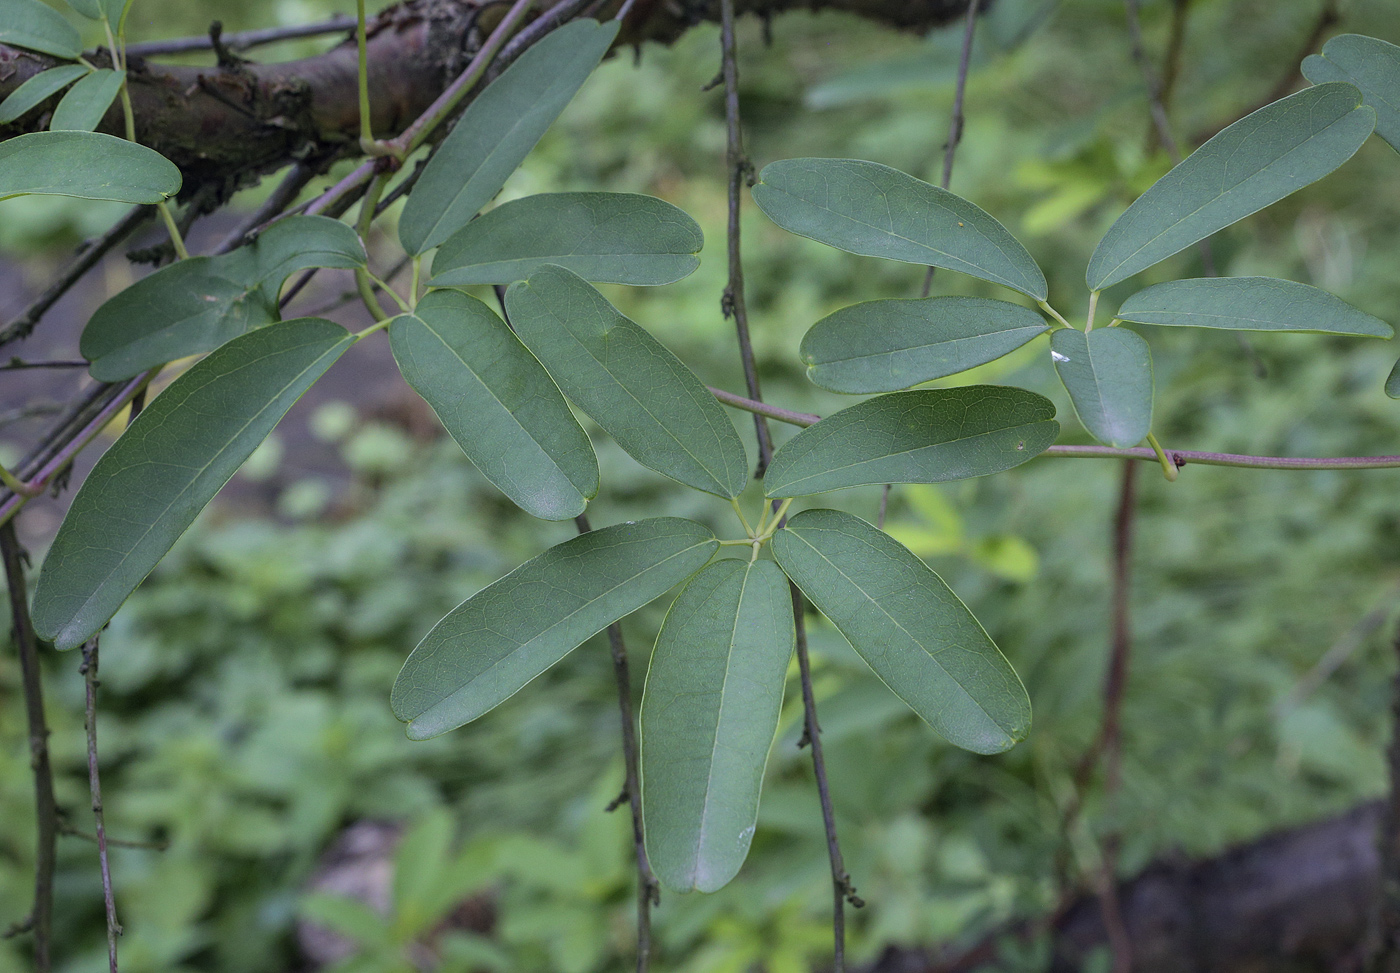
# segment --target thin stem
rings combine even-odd
[[[172,244],[180,260],[188,259],[190,255],[187,249],[181,233],[166,202],[162,201],[156,205],[159,213],[168,230]]]
[[[451,116],[459,103],[472,89],[510,37],[516,30],[533,5],[534,0],[516,0],[514,5],[483,44],[467,67],[437,99],[406,129],[389,143],[399,157],[405,158],[424,142],[441,123]]]
[[[374,141],[371,120],[371,111],[368,84],[368,76],[366,12],[365,0],[357,0],[356,38],[357,48],[357,69],[361,146],[367,149]]]
[[[20,480],[4,466],[0,464],[0,483],[13,493],[23,496],[31,497],[37,494],[26,484]]]
[[[1038,301],[1038,306],[1044,311],[1049,314],[1062,326],[1066,328],[1072,327],[1067,320],[1055,309],[1047,301]]]
[[[89,781],[105,906],[109,967],[109,973],[118,973],[117,938],[123,932],[117,916],[111,876],[100,780],[97,741],[97,721],[96,696],[98,684],[99,639],[95,637],[84,644],[81,671],[85,679],[85,704]]]
[[[361,203],[360,215],[357,224],[357,230],[367,252],[370,230],[374,217],[375,206],[389,178],[389,173],[382,173],[374,179]],[[374,279],[366,267],[359,267],[354,272],[358,291],[365,306],[376,322],[385,322],[389,317],[383,310],[374,292],[374,284],[378,283],[387,290],[382,283]]]
[[[790,424],[804,427],[813,425],[822,418],[815,415],[796,412],[767,404],[713,387],[707,387],[718,401],[727,405]]]
[[[1085,332],[1088,333],[1093,330],[1098,301],[1101,293],[1098,289],[1090,292],[1090,298],[1087,312]]]
[[[751,178],[752,168],[743,151],[738,88],[737,51],[734,23],[734,0],[721,0],[721,40],[727,134],[728,217],[727,230],[728,281],[721,300],[722,314],[734,320],[748,396],[761,402],[762,397],[751,339],[746,305],[742,259],[740,213],[742,188]],[[766,419],[759,413],[753,415],[759,455],[755,478],[762,478],[773,456],[772,438]]]
[[[1173,483],[1178,477],[1178,464],[1169,458],[1154,435],[1150,431],[1146,437],[1154,456],[1158,461],[1167,480]]]
[[[411,277],[409,291],[409,310],[415,309],[419,299],[420,290],[422,257],[415,256],[411,258]]]
[[[229,51],[243,51],[251,48],[288,40],[344,32],[355,27],[356,19],[345,15],[338,15],[329,20],[317,23],[253,30],[221,36],[220,43]],[[207,33],[200,36],[134,43],[126,46],[127,56],[148,57],[214,49],[214,43]]]
[[[3,564],[12,616],[14,638],[18,648],[28,725],[31,766],[35,782],[36,829],[36,852],[34,898],[29,924],[33,937],[33,958],[35,973],[48,973],[52,968],[52,925],[56,842],[59,822],[48,748],[49,732],[45,717],[38,642],[29,613],[27,587],[24,574],[24,556],[12,522],[0,523],[0,560]]]
[[[731,498],[730,503],[732,508],[743,526],[748,537],[752,538],[757,535],[755,529],[751,526],[736,498]],[[767,507],[765,503],[763,514],[766,519]],[[763,528],[763,519],[760,518],[759,529]]]
[[[6,364],[0,365],[0,371],[44,369],[63,369],[86,368],[90,364],[85,360],[56,360],[32,362],[22,361],[16,358]]]
[[[827,844],[833,891],[833,913],[834,973],[845,973],[845,906],[848,900],[858,908],[865,903],[858,897],[846,871],[838,839],[823,752],[815,698],[812,686],[811,669],[806,633],[803,596],[795,584],[790,583],[796,634],[796,648],[804,708],[804,735],[801,743],[810,746]]]
[[[659,903],[659,887],[651,871],[644,844],[637,742],[627,653],[620,625],[616,622],[607,628],[618,693],[625,771],[626,798],[630,808],[638,879],[637,900],[637,935],[638,943],[636,967],[637,973],[648,973],[652,948],[650,911],[653,904]],[[580,534],[589,532],[592,528],[585,513],[574,519]]]

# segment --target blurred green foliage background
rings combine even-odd
[[[388,688],[403,658],[441,613],[573,529],[515,512],[446,440],[424,441],[387,422],[356,420],[353,402],[321,405],[309,426],[341,452],[351,477],[333,503],[323,482],[291,482],[260,520],[213,506],[118,616],[103,641],[102,740],[108,833],[166,847],[113,852],[127,972],[297,970],[295,923],[303,915],[359,936],[348,970],[403,970],[402,943],[432,940],[438,969],[586,972],[630,965],[633,899],[628,820],[603,810],[622,782],[615,697],[605,643],[595,638],[487,718],[433,742],[409,743],[387,709]],[[1175,485],[1141,469],[1123,786],[1111,807],[1091,792],[1073,844],[1075,868],[1092,867],[1093,834],[1121,832],[1125,873],[1164,853],[1198,854],[1345,808],[1383,790],[1391,625],[1357,629],[1371,613],[1393,620],[1400,575],[1400,471],[1294,473],[1187,467]],[[945,576],[1015,664],[1035,701],[1032,737],[1005,756],[981,758],[947,747],[881,686],[828,625],[811,620],[817,691],[846,863],[868,906],[853,915],[852,952],[869,960],[885,946],[967,938],[1012,915],[1048,909],[1074,764],[1097,730],[1108,625],[1109,536],[1120,468],[1115,462],[1043,458],[999,477],[894,491],[890,529]],[[1044,266],[1059,310],[1084,314],[1083,266],[1099,234],[1170,162],[1148,139],[1148,113],[1118,0],[998,0],[982,27],[952,187],[1005,221]],[[696,216],[708,235],[701,271],[671,288],[608,292],[713,385],[743,388],[731,325],[718,312],[723,281],[724,141],[720,92],[701,92],[718,67],[718,31],[702,25],[676,44],[608,62],[514,178],[502,199],[544,190],[614,189],[659,194]],[[741,74],[749,152],[756,163],[803,155],[866,157],[938,181],[959,31],[904,37],[839,16],[795,14],[775,21],[771,47],[756,22],[741,25]],[[1142,327],[1156,356],[1158,436],[1169,447],[1289,455],[1397,453],[1400,408],[1380,391],[1397,351],[1385,343],[1306,335],[1235,335]],[[821,824],[793,681],[771,762],[753,854],[737,881],[715,896],[666,896],[656,914],[662,971],[798,973],[828,956],[830,891]],[[1375,139],[1338,173],[1214,239],[1221,273],[1278,275],[1318,285],[1393,323],[1400,322],[1400,158]],[[855,300],[918,294],[923,269],[851,256],[782,233],[749,205],[744,220],[750,310],[767,398],[790,408],[826,413],[850,402],[807,385],[795,350],[807,326]],[[1296,67],[1318,0],[1194,0],[1171,108],[1176,131],[1189,140],[1252,107]],[[31,784],[16,661],[0,653],[0,923],[26,914],[33,854]],[[411,823],[388,920],[306,885],[319,857],[347,824],[361,820]],[[134,39],[307,21],[348,9],[328,0],[137,0],[128,33]],[[605,485],[590,514],[595,526],[664,513],[729,527],[722,506],[640,468],[593,428]],[[65,973],[103,969],[101,898],[94,846],[69,837],[60,844],[58,953]],[[74,829],[89,830],[77,657],[46,659],[60,798]],[[103,224],[92,206],[9,201],[0,238],[11,257],[66,244]],[[1056,399],[1068,442],[1084,442],[1041,340],[955,381],[1018,384]],[[1400,8],[1386,0],[1350,0],[1341,28],[1400,42]],[[625,621],[637,690],[667,599]],[[475,895],[492,904],[491,933],[431,933],[456,904]],[[1331,645],[1361,639],[1341,667],[1300,699],[1297,689]],[[1173,4],[1144,3],[1148,50],[1161,58]],[[934,292],[1008,297],[990,286],[940,271]],[[831,494],[829,503],[873,520],[878,490]],[[1147,273],[1147,282],[1202,273],[1194,249]],[[24,969],[20,943],[0,940],[0,972]],[[317,48],[304,41],[260,56],[285,57]],[[1145,282],[1108,291],[1106,307]]]

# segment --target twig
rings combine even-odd
[[[253,30],[220,36],[220,44],[229,51],[241,51],[286,40],[310,37],[343,32],[354,28],[357,21],[353,17],[338,15],[329,20],[317,23]],[[127,56],[147,57],[214,49],[215,43],[209,34],[200,36],[126,44]]]
[[[168,850],[169,845],[167,841],[139,841],[114,838],[108,835],[106,842],[109,847],[119,847],[139,850],[162,851]],[[59,835],[75,838],[94,844],[98,842],[96,835],[87,833],[67,823],[61,819],[59,827]]]
[[[149,206],[136,206],[100,237],[87,243],[73,263],[37,298],[12,321],[0,330],[0,347],[28,336],[47,311],[111,250],[128,236],[154,213],[154,208]]]
[[[638,882],[637,897],[637,973],[647,973],[650,963],[652,944],[650,909],[652,905],[659,903],[659,886],[650,868],[644,842],[635,719],[632,702],[628,658],[620,624],[614,623],[607,628],[617,688],[621,722],[625,777],[624,793],[631,813]],[[588,533],[592,528],[585,513],[574,519],[579,533]],[[609,811],[620,805],[620,801],[615,801]]]
[[[727,235],[728,280],[721,302],[722,313],[734,320],[747,391],[750,398],[760,402],[762,397],[751,339],[746,304],[741,249],[740,205],[742,187],[752,181],[752,166],[744,154],[741,129],[735,30],[734,0],[721,0],[721,40],[727,134],[726,162],[728,181],[728,212]],[[765,416],[753,413],[759,456],[754,478],[762,478],[772,458],[773,450],[771,434]]]
[[[48,749],[49,732],[45,716],[37,637],[30,618],[24,568],[25,555],[21,548],[12,522],[0,523],[0,560],[3,564],[13,623],[14,638],[18,648],[28,725],[31,766],[35,781],[36,841],[34,900],[29,922],[33,937],[33,960],[36,973],[49,973],[52,967],[52,921],[58,814],[53,788],[53,778]]]
[[[9,363],[0,365],[0,371],[40,369],[62,369],[85,368],[90,364],[84,360],[55,360],[31,362],[23,361],[18,358],[12,358]]]
[[[85,680],[85,708],[89,781],[105,907],[109,968],[109,973],[118,973],[117,938],[123,932],[117,917],[110,868],[101,791],[97,742],[97,725],[96,694],[98,685],[99,639],[95,636],[83,646],[83,660],[80,668]]]
[[[1188,16],[1192,0],[1173,0],[1172,16],[1167,46],[1163,58],[1163,64],[1158,97],[1166,114],[1170,117],[1170,110],[1180,72]]]
[[[270,195],[255,212],[245,219],[214,248],[213,252],[217,254],[227,253],[244,244],[253,233],[261,231],[267,223],[280,215],[296,198],[317,174],[317,167],[302,161],[294,165]]]
[[[793,605],[796,637],[796,648],[804,708],[804,734],[799,744],[810,747],[827,844],[833,891],[833,928],[834,950],[833,973],[845,973],[845,906],[847,902],[858,908],[864,905],[846,872],[837,834],[827,772],[825,765],[815,698],[812,685],[810,660],[806,635],[803,597],[796,585],[790,582],[790,592]]]

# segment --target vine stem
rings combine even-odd
[[[618,694],[625,773],[624,795],[630,809],[638,880],[637,897],[637,973],[645,973],[649,970],[652,948],[651,907],[659,902],[659,886],[651,870],[644,842],[638,752],[635,718],[631,692],[628,656],[620,624],[614,622],[607,630]],[[585,513],[574,519],[579,533],[584,534],[593,530]],[[620,799],[608,809],[613,809],[621,803]]]
[[[324,22],[254,30],[224,35],[219,39],[225,49],[235,52],[282,41],[344,32],[355,27],[357,19],[344,15],[338,15]],[[208,33],[198,36],[128,44],[125,49],[128,56],[147,57],[214,49],[214,44]]]
[[[740,209],[742,188],[750,179],[752,168],[743,151],[739,98],[734,0],[721,0],[721,41],[727,135],[728,217],[727,232],[728,282],[720,304],[724,315],[734,320],[747,391],[750,398],[761,401],[762,397],[751,338],[746,304],[741,249]],[[771,460],[773,451],[771,435],[765,416],[753,413],[759,456],[755,477],[761,480]]]
[[[46,722],[37,639],[29,613],[27,587],[24,574],[25,558],[12,522],[0,523],[0,560],[3,564],[11,610],[14,636],[18,649],[28,724],[31,764],[35,785],[36,831],[35,880],[32,910],[27,923],[33,938],[33,960],[35,973],[49,973],[52,968],[52,929],[56,840],[59,830],[59,818],[53,787],[53,777],[48,747],[49,730]]]
[[[110,867],[99,771],[97,740],[97,720],[96,695],[98,686],[99,638],[95,637],[84,644],[81,668],[85,683],[85,717],[90,793],[99,857],[105,909],[109,967],[109,973],[118,973],[117,938],[123,931],[117,917]]]

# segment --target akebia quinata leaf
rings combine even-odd
[[[547,372],[491,309],[475,298],[454,291],[432,291],[419,302],[412,314],[396,317],[388,328],[393,353],[407,382],[429,403],[454,439],[483,474],[526,512],[546,520],[564,520],[580,515],[599,488],[598,468],[591,444]]]
[[[699,379],[654,337],[619,312],[588,282],[562,267],[547,266],[509,288],[506,301],[509,317],[520,339],[544,365],[566,396],[601,426],[639,463],[692,487],[727,498],[739,496],[748,482],[747,455],[733,424]]]
[[[1285,197],[1337,169],[1359,149],[1375,126],[1376,111],[1361,104],[1361,92],[1347,83],[1330,83],[1303,90],[1266,106],[1224,129],[1166,174],[1136,200],[1110,228],[1092,255],[1085,279],[1094,291],[1115,284]]]
[[[395,681],[390,702],[396,718],[409,723],[408,734],[412,739],[429,739],[476,719],[524,687],[588,638],[648,603],[704,566],[719,546],[712,532],[702,525],[678,518],[655,518],[591,531],[547,550],[472,596],[441,620],[415,648]]]
[[[1238,330],[1307,332],[1390,338],[1394,332],[1389,324],[1356,308],[1324,290],[1294,281],[1263,277],[1187,279],[1167,282],[1146,288],[1125,300],[1116,315],[1121,319],[1144,324]]]
[[[698,225],[682,210],[656,197],[621,193],[587,192],[534,195],[502,204],[467,224],[441,245],[433,260],[433,287],[509,283],[524,279],[545,264],[561,265],[589,281],[639,285],[663,285],[685,278],[697,268],[704,237]]]
[[[62,650],[75,648],[97,633],[294,403],[354,341],[344,328],[320,318],[291,320],[236,338],[183,374],[153,400],[101,459],[81,487],[44,561],[33,600],[35,630]]]
[[[0,142],[0,200],[26,194],[57,195],[140,204],[154,204],[172,197],[181,189],[181,173],[175,165],[148,147],[109,135],[90,132],[60,131],[25,134]]]
[[[80,352],[92,363],[91,374],[101,381],[119,381],[175,359],[212,350],[236,336],[278,320],[277,296],[287,277],[308,267],[351,268],[366,265],[365,251],[354,230],[338,221],[319,216],[296,216],[283,220],[266,230],[253,244],[220,256],[189,258],[150,274],[106,301],[90,319],[80,341]]]
[[[961,372],[1005,355],[1050,329],[1038,313],[1010,302],[970,297],[935,297],[922,299],[892,299],[867,302],[840,309],[815,324],[802,340],[801,353],[810,380],[820,387],[836,392],[863,394],[894,391]]]
[[[1375,133],[1400,152],[1400,46],[1372,37],[1355,34],[1345,34],[1331,38],[1325,45],[1321,55],[1310,55],[1302,62],[1302,72],[1309,81],[1316,84],[1341,81],[1355,85],[1362,93],[1365,104],[1371,106],[1377,114]]]
[[[1072,328],[1058,330],[1051,335],[1052,358],[1059,377],[1068,391],[1077,414],[1090,434],[1107,445],[1122,448],[1136,446],[1150,432],[1153,402],[1153,375],[1150,348],[1140,336],[1124,327],[1100,328],[1087,334]]]
[[[620,24],[583,19],[564,24],[525,51],[515,62],[472,101],[429,162],[405,206],[399,221],[400,241],[407,252],[416,256],[438,245],[468,223],[495,195],[570,101],[612,45]]]
[[[107,69],[100,69],[92,72],[78,81],[63,97],[55,109],[49,128],[52,132],[65,130],[91,132],[98,126],[120,91],[125,77],[118,71]]]
[[[752,192],[755,202],[775,223],[791,232],[848,252],[949,269],[1007,286],[1042,301],[1048,294],[1045,277],[1024,247],[994,218],[967,200],[895,169],[868,161],[836,159],[790,159],[771,163],[762,170]]]
[[[861,485],[888,483],[928,483],[986,475],[1015,467],[1044,451],[1059,434],[1054,405],[1045,397],[1018,388],[995,386],[969,386],[964,388],[916,390],[880,396],[833,414],[789,440],[775,454],[764,481],[768,497],[794,497]]]
[[[0,5],[0,44],[26,48],[71,60],[77,59],[81,54],[81,39],[78,31],[57,11],[38,0],[4,0]]]
[[[89,69],[81,65],[67,64],[45,70],[29,78],[0,103],[0,123],[13,122],[74,81],[89,73]]]
[[[796,641],[788,580],[774,562],[725,559],[708,566],[687,584],[669,610],[652,656],[640,713],[642,797],[647,852],[656,877],[671,890],[713,892],[727,884],[741,868],[754,834],[764,771],[778,723],[787,668]]]
[[[985,755],[1006,750],[1028,734],[1031,715],[1029,698],[1016,673],[971,612],[931,569],[895,540],[859,518],[835,510],[815,509],[796,514],[773,538],[772,545],[777,562],[814,605],[831,620],[881,680],[951,744]]]

